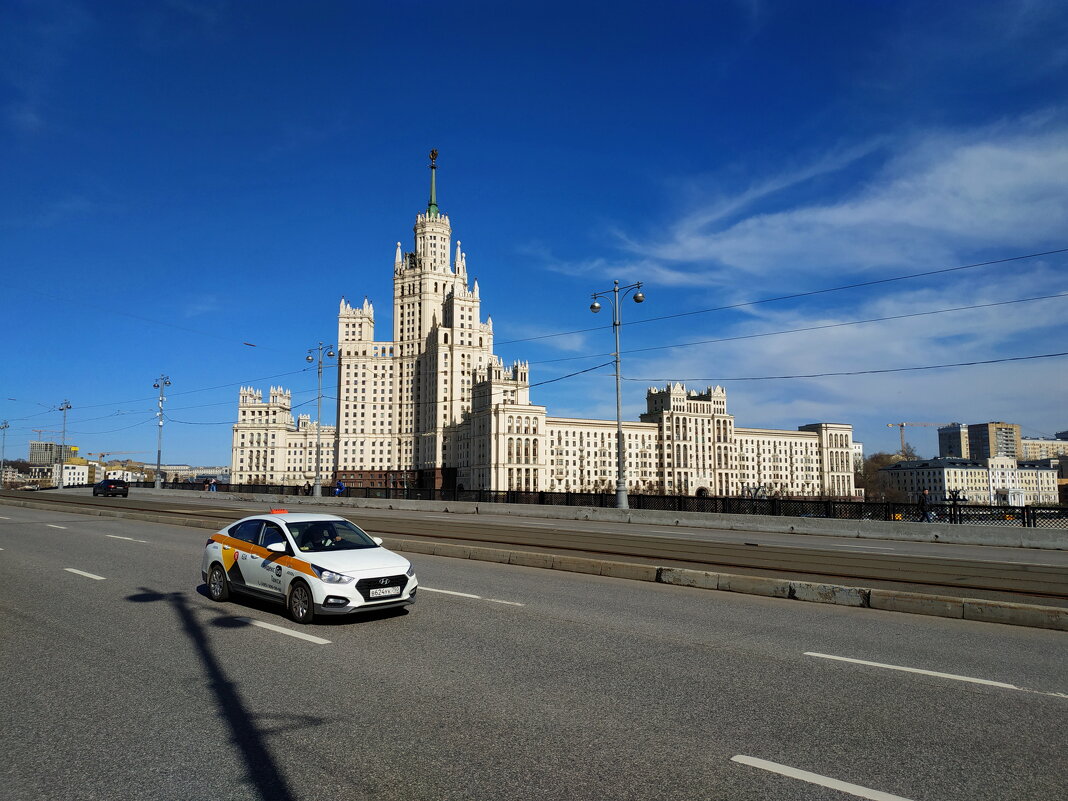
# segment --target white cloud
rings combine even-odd
[[[736,283],[739,272],[759,276],[773,274],[785,281],[835,269],[858,271],[915,264],[927,266],[952,262],[959,253],[997,245],[1025,251],[1037,244],[1062,240],[1068,228],[1068,128],[1010,131],[1003,125],[965,135],[932,135],[914,140],[848,197],[832,202],[813,202],[783,211],[760,212],[718,227],[728,213],[753,206],[772,191],[796,183],[795,174],[743,191],[734,199],[720,200],[692,213],[670,227],[668,237],[644,242],[625,240],[622,245],[646,260],[700,264],[700,268],[678,267],[676,275],[689,274],[694,285],[722,280],[721,272],[729,271]],[[848,157],[828,164],[847,166]]]

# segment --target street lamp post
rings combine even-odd
[[[61,443],[58,484],[59,489],[64,489],[64,480],[66,449],[65,441],[66,435],[66,425],[67,413],[72,407],[68,400],[64,400],[58,408],[63,414],[62,438]]]
[[[154,483],[155,489],[162,489],[161,470],[161,462],[162,436],[164,423],[163,416],[163,404],[166,399],[164,396],[164,389],[171,385],[169,377],[161,374],[158,380],[154,382],[153,387],[159,389],[158,408],[157,414],[158,420],[157,453],[156,469]]]
[[[615,368],[617,432],[617,477],[616,488],[617,508],[629,509],[625,473],[625,446],[623,433],[621,407],[620,337],[621,317],[621,300],[634,291],[633,302],[642,303],[646,297],[640,290],[642,286],[641,282],[621,287],[616,279],[613,289],[592,294],[593,302],[590,307],[591,312],[596,313],[602,308],[597,299],[611,294],[615,348],[614,354]]]
[[[8,421],[4,420],[0,425],[0,433],[2,433],[2,442],[0,442],[0,490],[3,490],[3,480],[6,452],[6,430],[10,427]]]
[[[323,368],[324,348],[326,349],[326,357],[333,358],[336,354],[332,349],[335,345],[325,345],[321,340],[316,348],[308,349],[307,362],[318,362],[317,367],[318,380],[317,401],[316,444],[315,477],[313,492],[313,497],[321,497],[322,493],[321,470],[321,412],[322,390],[322,372]],[[317,352],[317,356],[312,354]]]

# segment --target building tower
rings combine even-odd
[[[454,260],[450,261],[452,227],[448,217],[439,210],[436,189],[436,150],[430,151],[430,195],[426,211],[417,215],[414,227],[414,251],[404,253],[401,243],[396,244],[393,281],[393,336],[390,342],[374,342],[373,308],[367,300],[361,310],[342,305],[338,320],[339,364],[338,426],[339,430],[339,470],[349,478],[378,480],[383,478],[391,485],[413,485],[435,488],[455,483],[454,467],[445,468],[448,435],[470,412],[473,373],[492,362],[492,321],[481,322],[478,282],[469,288],[466,257],[457,241]]]

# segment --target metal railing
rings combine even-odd
[[[898,522],[932,522],[1010,527],[1053,528],[1068,528],[1068,506],[995,506],[952,504],[929,504],[926,511],[917,503],[836,499],[763,498],[631,494],[628,498],[630,509],[684,512],[781,516]],[[340,497],[430,501],[448,501],[616,508],[615,493],[588,493],[391,488],[347,487]],[[304,488],[299,485],[254,484],[246,485],[216,484],[217,490],[223,492],[304,496]],[[163,483],[165,489],[205,491],[203,483]],[[337,489],[324,485],[323,497],[335,496]],[[152,488],[152,482],[137,482],[130,486]]]

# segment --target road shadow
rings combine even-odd
[[[409,612],[409,606],[355,613],[346,615],[320,615],[315,617],[312,627],[330,627],[369,624],[405,617]],[[232,593],[226,603],[249,609],[253,609],[277,616],[286,621],[292,623],[286,612],[283,604],[241,593]],[[206,584],[201,583],[195,590],[198,594],[206,599],[211,600]]]
[[[245,765],[247,781],[254,786],[261,801],[297,801],[297,797],[292,791],[264,739],[264,735],[320,725],[327,721],[323,718],[297,715],[267,717],[280,718],[279,725],[262,730],[238,691],[211,650],[204,629],[196,619],[183,592],[163,593],[142,587],[140,593],[129,596],[125,600],[136,603],[165,602],[175,611],[186,635],[194,646],[207,676],[219,710],[230,731],[231,741],[237,748]],[[245,628],[251,623],[229,615],[220,615],[211,625],[221,628]]]

